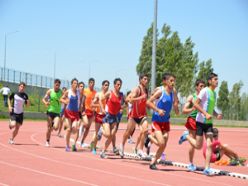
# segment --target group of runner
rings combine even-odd
[[[47,107],[47,129],[45,146],[50,147],[51,135],[53,130],[58,130],[58,135],[61,136],[62,124],[66,130],[65,135],[66,142],[65,147],[65,151],[77,151],[77,142],[79,137],[82,137],[80,144],[81,147],[86,147],[85,140],[93,123],[95,123],[95,128],[90,146],[93,154],[97,154],[96,148],[98,140],[103,136],[106,138],[103,149],[100,153],[100,158],[106,158],[109,146],[112,142],[113,148],[113,152],[124,158],[124,149],[126,141],[133,133],[137,125],[140,130],[135,146],[136,152],[141,158],[145,158],[148,154],[144,150],[144,144],[149,142],[157,145],[157,151],[153,157],[149,167],[153,170],[157,169],[156,165],[164,152],[169,138],[170,128],[170,114],[173,107],[176,114],[179,114],[177,92],[175,88],[176,77],[170,73],[165,73],[162,78],[162,86],[157,87],[149,97],[147,88],[149,82],[148,75],[139,75],[139,85],[125,96],[121,91],[122,81],[120,78],[115,78],[113,90],[109,90],[110,81],[104,80],[100,91],[98,92],[94,89],[95,81],[92,77],[88,82],[88,88],[86,88],[84,83],[79,81],[75,78],[71,80],[71,86],[68,90],[65,88],[60,88],[61,83],[59,79],[55,79],[53,88],[48,90],[42,100]],[[218,85],[218,75],[212,72],[208,78],[208,86],[205,88],[205,82],[201,80],[196,80],[196,91],[193,95],[189,96],[183,110],[183,114],[189,114],[186,125],[187,131],[185,131],[179,140],[179,145],[188,140],[191,145],[189,152],[189,163],[188,170],[195,171],[196,167],[193,163],[194,149],[201,149],[203,145],[203,133],[206,139],[205,152],[205,168],[203,172],[206,176],[214,174],[209,165],[213,160],[213,155],[218,156],[216,160],[224,154],[224,150],[230,152],[226,147],[217,144],[214,150],[218,149],[218,152],[212,152],[214,131],[212,118],[215,114],[219,120],[223,116],[214,110],[216,101],[216,94],[214,90]],[[10,129],[14,128],[9,143],[14,145],[14,139],[18,133],[19,129],[23,122],[23,104],[29,105],[28,95],[24,92],[26,83],[20,82],[18,92],[11,94],[8,101],[10,116],[10,121],[9,125]],[[128,108],[127,114],[128,120],[126,131],[124,132],[119,149],[116,146],[116,135],[124,107]],[[147,108],[153,109],[151,131],[148,132]],[[238,158],[236,154],[232,154],[234,158]],[[70,135],[74,135],[73,140]]]

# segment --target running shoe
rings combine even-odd
[[[77,150],[75,143],[73,146],[72,144],[72,151],[74,152],[78,151]]]
[[[116,155],[119,155],[119,151],[115,146],[113,149],[113,153]]]
[[[207,176],[211,176],[214,175],[214,171],[210,168],[206,168],[203,170],[203,174]]]
[[[71,150],[69,146],[66,146],[65,150],[66,152],[70,152],[70,150]]]
[[[83,143],[81,145],[82,148],[88,148],[89,146],[89,144]]]
[[[45,147],[50,147],[50,143],[47,141],[46,140]]]
[[[12,145],[14,144],[14,141],[11,139],[9,139],[8,143]]]
[[[122,158],[124,158],[124,146],[121,144],[120,143],[119,154],[121,157]]]
[[[188,171],[192,172],[196,171],[197,167],[193,164],[191,162],[188,166]]]
[[[157,170],[156,164],[154,163],[152,164],[150,164],[149,167],[151,170]]]
[[[179,140],[179,145],[180,145],[185,141],[188,139],[186,138],[189,134],[189,132],[188,131],[184,131],[182,135]]]
[[[129,144],[134,144],[136,143],[132,140],[131,136],[130,138],[127,139],[129,140],[127,140]]]
[[[96,155],[97,154],[96,149],[93,148],[92,150],[92,154]]]
[[[140,149],[139,149],[137,153],[137,155],[141,158],[146,158],[147,156],[147,154]]]
[[[106,151],[102,151],[100,154],[100,157],[103,159],[107,158],[107,156],[105,152]]]

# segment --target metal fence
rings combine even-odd
[[[39,75],[25,72],[22,72],[11,69],[0,67],[0,75],[1,81],[9,82],[13,83],[17,83],[24,82],[28,85],[31,86],[35,86],[45,88],[52,88],[54,83],[54,78],[46,76]],[[61,82],[61,87],[67,87],[68,89],[69,85],[70,85],[68,80],[61,80],[60,78]]]

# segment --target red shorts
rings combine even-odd
[[[71,120],[72,122],[77,121],[80,119],[79,114],[79,112],[71,111],[66,109],[64,112],[65,119],[66,118],[67,118]]]
[[[188,117],[187,120],[186,124],[185,122],[185,127],[190,130],[196,131],[196,122],[194,118],[190,117]]]
[[[94,112],[91,110],[86,109],[85,112],[85,113],[88,118],[89,119],[93,117],[94,116]]]
[[[106,116],[104,114],[100,114],[96,113],[95,118],[95,122],[101,124],[103,124],[103,118]]]
[[[152,132],[157,131],[165,132],[169,132],[170,130],[170,122],[159,122],[153,121],[152,126]]]

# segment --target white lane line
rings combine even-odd
[[[32,172],[45,175],[48,176],[57,178],[68,181],[73,182],[74,182],[87,185],[96,186],[98,185],[87,182],[79,180],[66,177],[57,175],[55,174],[48,173],[43,171],[36,170],[31,168],[21,166],[14,164],[1,161],[0,160],[0,164],[6,165],[12,167],[21,169]]]

